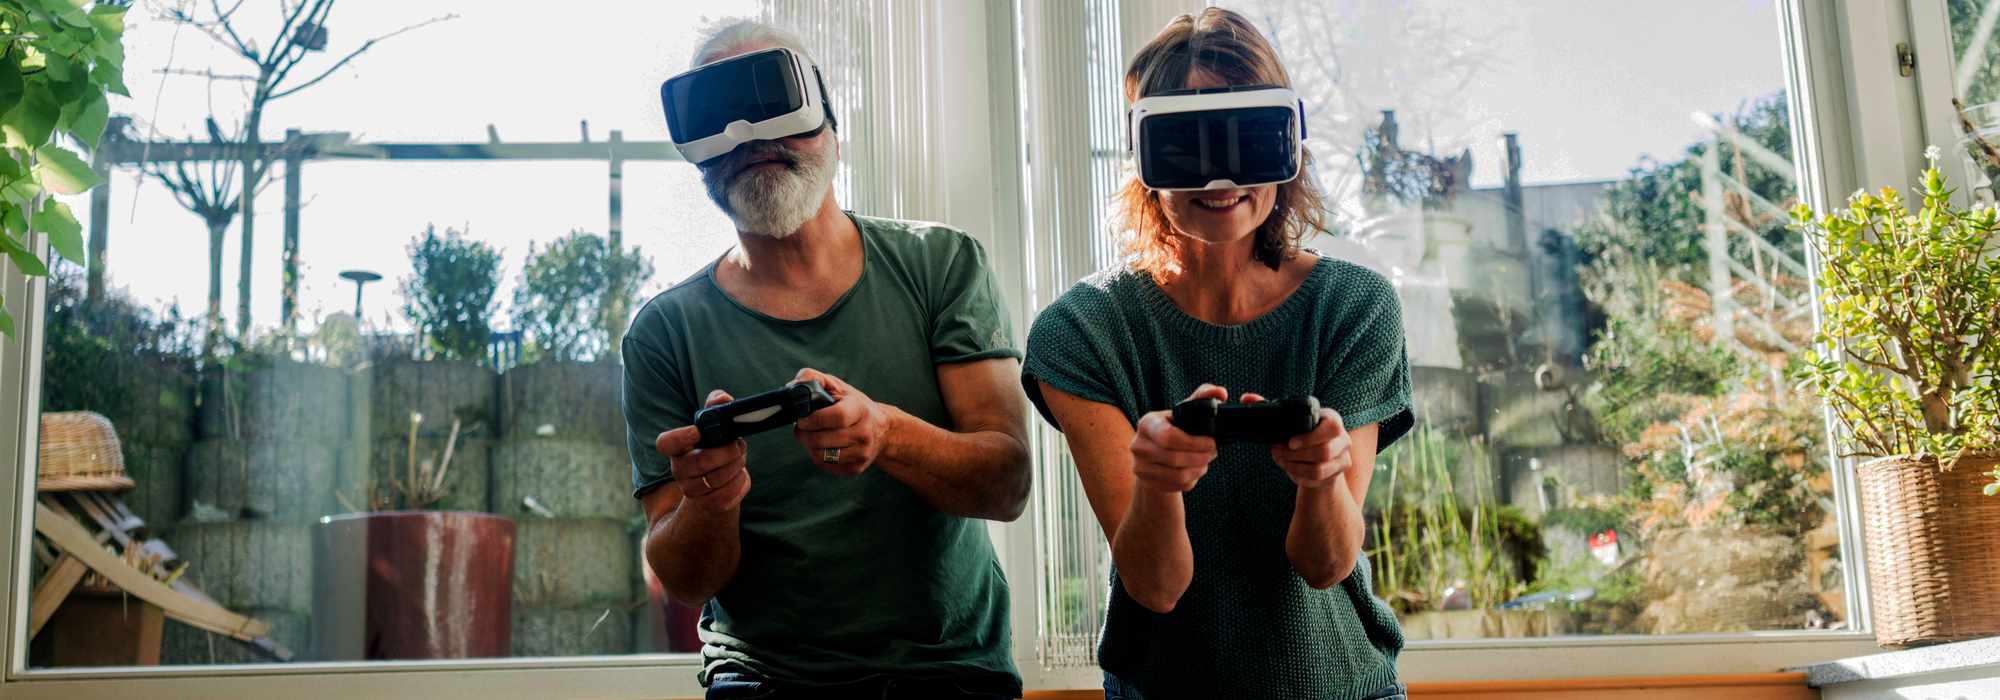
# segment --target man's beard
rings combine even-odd
[[[781,239],[792,234],[816,214],[835,174],[832,159],[824,152],[816,153],[790,148],[778,141],[755,141],[744,144],[716,161],[700,169],[707,194],[734,222],[739,232]],[[745,164],[758,157],[776,158],[780,165],[743,171]]]

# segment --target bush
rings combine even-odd
[[[540,250],[531,246],[514,293],[513,308],[515,327],[526,335],[525,360],[587,361],[610,356],[610,329],[626,319],[609,317],[629,307],[608,301],[630,299],[653,272],[652,265],[637,248],[614,252],[603,237],[578,230],[556,239]]]
[[[440,236],[434,226],[428,226],[424,232],[414,238],[408,247],[414,273],[402,281],[401,290],[405,297],[405,314],[426,338],[428,349],[443,359],[478,360],[484,357],[491,335],[490,318],[498,283],[500,254],[488,244],[467,238],[463,232],[450,228]]]
[[[171,365],[191,373],[201,337],[196,322],[182,316],[176,306],[157,314],[118,294],[107,294],[95,304],[86,300],[82,282],[83,270],[75,264],[61,263],[51,271],[47,288],[46,342],[43,352],[43,405],[47,411],[88,410],[117,413],[122,410],[142,410],[157,397],[133,396],[130,383],[106,379],[130,375],[126,368],[141,363],[154,366]]]

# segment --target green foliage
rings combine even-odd
[[[1922,455],[1950,465],[1963,455],[2000,451],[2000,326],[2000,258],[1992,255],[1999,215],[1992,207],[1969,210],[1955,208],[1933,153],[1914,216],[1900,192],[1886,187],[1876,196],[1859,191],[1848,199],[1848,209],[1818,216],[1803,206],[1794,211],[1794,224],[1820,248],[1823,321],[1816,351],[1799,375],[1834,408],[1856,452],[1870,456]]]
[[[121,296],[109,295],[94,304],[85,300],[80,266],[59,262],[48,283],[42,395],[44,410],[94,410],[122,418],[121,411],[143,414],[157,401],[178,399],[132,395],[131,383],[107,379],[128,376],[135,362],[149,367],[175,366],[191,376],[200,336],[195,323],[171,307],[159,315]]]
[[[1980,57],[1965,56],[1974,37],[1978,21],[1989,0],[1946,0],[1946,15],[1949,19],[1952,53],[1963,61],[1975,61],[1978,67],[1962,96],[1966,104],[1975,105],[2000,100],[2000,36],[1990,36]]]
[[[1689,145],[1679,159],[1661,163],[1648,159],[1631,169],[1628,177],[1609,186],[1604,195],[1606,218],[1585,223],[1575,231],[1577,242],[1587,261],[1597,260],[1615,251],[1684,276],[1705,272],[1706,258],[1700,158],[1712,144],[1705,141]],[[1790,125],[1786,96],[1782,92],[1753,101],[1738,113],[1721,118],[1748,142],[1781,154],[1790,153]],[[1795,198],[1796,189],[1787,173],[1773,171],[1725,142],[1718,155],[1718,167],[1728,177],[1741,179],[1741,184],[1762,199],[1781,206]],[[1797,238],[1788,234],[1781,217],[1748,222],[1766,241],[1795,254],[1801,252]]]
[[[651,263],[636,249],[612,252],[605,238],[578,230],[556,239],[539,251],[531,245],[512,299],[515,325],[527,337],[526,360],[582,361],[603,358],[611,354],[609,328],[626,320],[609,316],[625,306],[606,303],[614,299],[629,299],[653,272]]]
[[[60,134],[88,148],[95,148],[108,120],[107,92],[124,95],[122,31],[128,3],[105,1],[87,4],[78,0],[0,0],[0,133],[5,139],[0,152],[0,249],[17,268],[31,276],[47,275],[48,265],[29,246],[30,227],[45,234],[59,255],[78,264],[84,262],[80,228],[69,208],[46,197],[81,193],[100,182],[85,160],[53,140]],[[12,335],[12,318],[0,308],[0,332]]]
[[[427,339],[429,349],[443,359],[478,360],[484,357],[491,333],[489,317],[493,310],[499,275],[500,253],[488,244],[469,238],[462,232],[451,228],[440,236],[434,226],[429,226],[408,245],[414,275],[402,280],[401,290],[405,298],[405,314]]]
[[[1627,529],[1631,516],[1628,509],[1617,503],[1600,504],[1587,503],[1553,508],[1543,514],[1539,522],[1546,528],[1561,528],[1580,535],[1589,535],[1610,530]]]
[[[1542,554],[1537,527],[1510,507],[1500,505],[1494,492],[1490,458],[1481,444],[1451,437],[1427,427],[1420,427],[1381,458],[1376,484],[1367,498],[1370,511],[1378,514],[1371,525],[1369,558],[1375,569],[1376,592],[1403,613],[1441,609],[1447,587],[1468,590],[1473,609],[1489,608],[1517,596],[1527,588],[1523,577],[1533,571]]]
[[[1588,272],[1594,283],[1591,293],[1605,313],[1605,325],[1586,354],[1587,363],[1601,377],[1584,396],[1583,403],[1596,419],[1600,432],[1619,444],[1636,441],[1647,426],[1675,418],[1685,407],[1662,397],[1675,396],[1713,397],[1723,395],[1746,369],[1735,353],[1711,339],[1700,337],[1685,319],[1674,316],[1674,295],[1687,293],[1684,285],[1662,283],[1672,275],[1656,264],[1609,256],[1598,260]]]

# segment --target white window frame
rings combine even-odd
[[[420,662],[317,663],[234,666],[31,670],[24,667],[30,516],[40,388],[44,285],[7,266],[0,283],[19,333],[0,344],[0,454],[13,463],[0,475],[0,580],[8,583],[0,605],[0,695],[27,700],[44,698],[206,696],[269,697],[388,697],[412,693],[499,698],[590,697],[699,697],[695,657],[683,654]],[[1779,12],[1805,201],[1823,208],[1859,186],[1913,182],[1927,135],[1939,133],[1918,105],[1937,89],[1897,75],[1894,46],[1904,42],[1919,50],[1919,64],[1950,66],[1948,36],[1943,33],[1941,0],[1836,3],[1829,0],[1774,0]],[[1867,627],[1866,585],[1850,471],[1839,469],[1842,544],[1856,631],[1415,642],[1400,657],[1406,682],[1762,672],[1876,651]],[[1060,106],[1019,101],[1018,19],[1024,6],[1064,0],[999,0],[986,3],[943,2],[937,43],[954,48],[946,79],[960,85],[991,84],[983,97],[970,89],[953,94],[970,101],[945,109],[985,110],[988,144],[960,148],[950,210],[991,223],[979,236],[988,244],[1002,287],[1009,296],[1017,339],[1024,337],[1034,310],[1023,303],[1031,287],[1046,294],[1053,279],[1042,276],[1049,251],[1088,252],[1091,242],[1045,237],[1022,207],[1031,174],[1022,169],[1022,156],[1032,150],[1026,130]],[[1097,688],[1102,680],[1096,669],[1043,670],[1036,655],[1039,601],[1032,512],[1018,521],[992,527],[1003,566],[1013,584],[1015,656],[1030,689]],[[1127,0],[1124,40],[1134,44],[1158,28],[1148,18],[1197,0]],[[30,235],[32,249],[47,248],[39,235]],[[979,192],[992,193],[990,206],[976,201]]]

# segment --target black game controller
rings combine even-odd
[[[1320,405],[1316,397],[1304,396],[1257,403],[1225,403],[1213,398],[1190,399],[1179,404],[1172,410],[1172,424],[1189,435],[1213,437],[1218,443],[1243,442],[1278,444],[1315,429],[1320,421]]]
[[[695,447],[705,449],[726,445],[740,438],[796,422],[818,410],[831,406],[836,403],[817,381],[812,380],[701,409],[694,417],[700,438]]]

